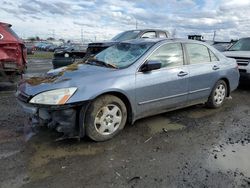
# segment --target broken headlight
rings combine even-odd
[[[77,88],[75,87],[70,87],[72,88],[67,88],[51,90],[49,91],[43,92],[33,97],[30,101],[30,103],[37,104],[55,105],[61,105],[65,104],[72,95],[76,92]]]

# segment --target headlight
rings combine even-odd
[[[52,90],[44,92],[41,93],[33,97],[30,101],[30,103],[37,104],[55,105],[62,105],[66,103],[70,97],[74,94],[77,89],[76,87],[71,87],[73,88],[67,88]]]
[[[67,58],[69,57],[69,54],[67,53],[66,52],[64,56]]]

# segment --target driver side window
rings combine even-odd
[[[181,44],[177,43],[172,43],[170,44],[166,44],[157,49],[149,58],[148,61],[157,61],[161,63],[161,68],[168,67],[174,67],[183,65],[184,61],[183,60],[183,53],[182,49]]]

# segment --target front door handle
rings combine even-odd
[[[188,75],[188,73],[183,71],[180,71],[178,74],[179,77],[182,77]]]
[[[217,70],[221,68],[220,67],[216,65],[214,65],[213,68],[213,70]]]

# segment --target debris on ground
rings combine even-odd
[[[128,183],[131,183],[132,181],[141,180],[143,178],[140,176],[134,176],[136,177],[131,177],[133,178],[129,179]]]
[[[146,143],[152,139],[152,137],[148,138],[147,141],[146,139],[144,143]]]
[[[167,133],[169,131],[165,128],[161,129],[163,130],[163,132]]]

